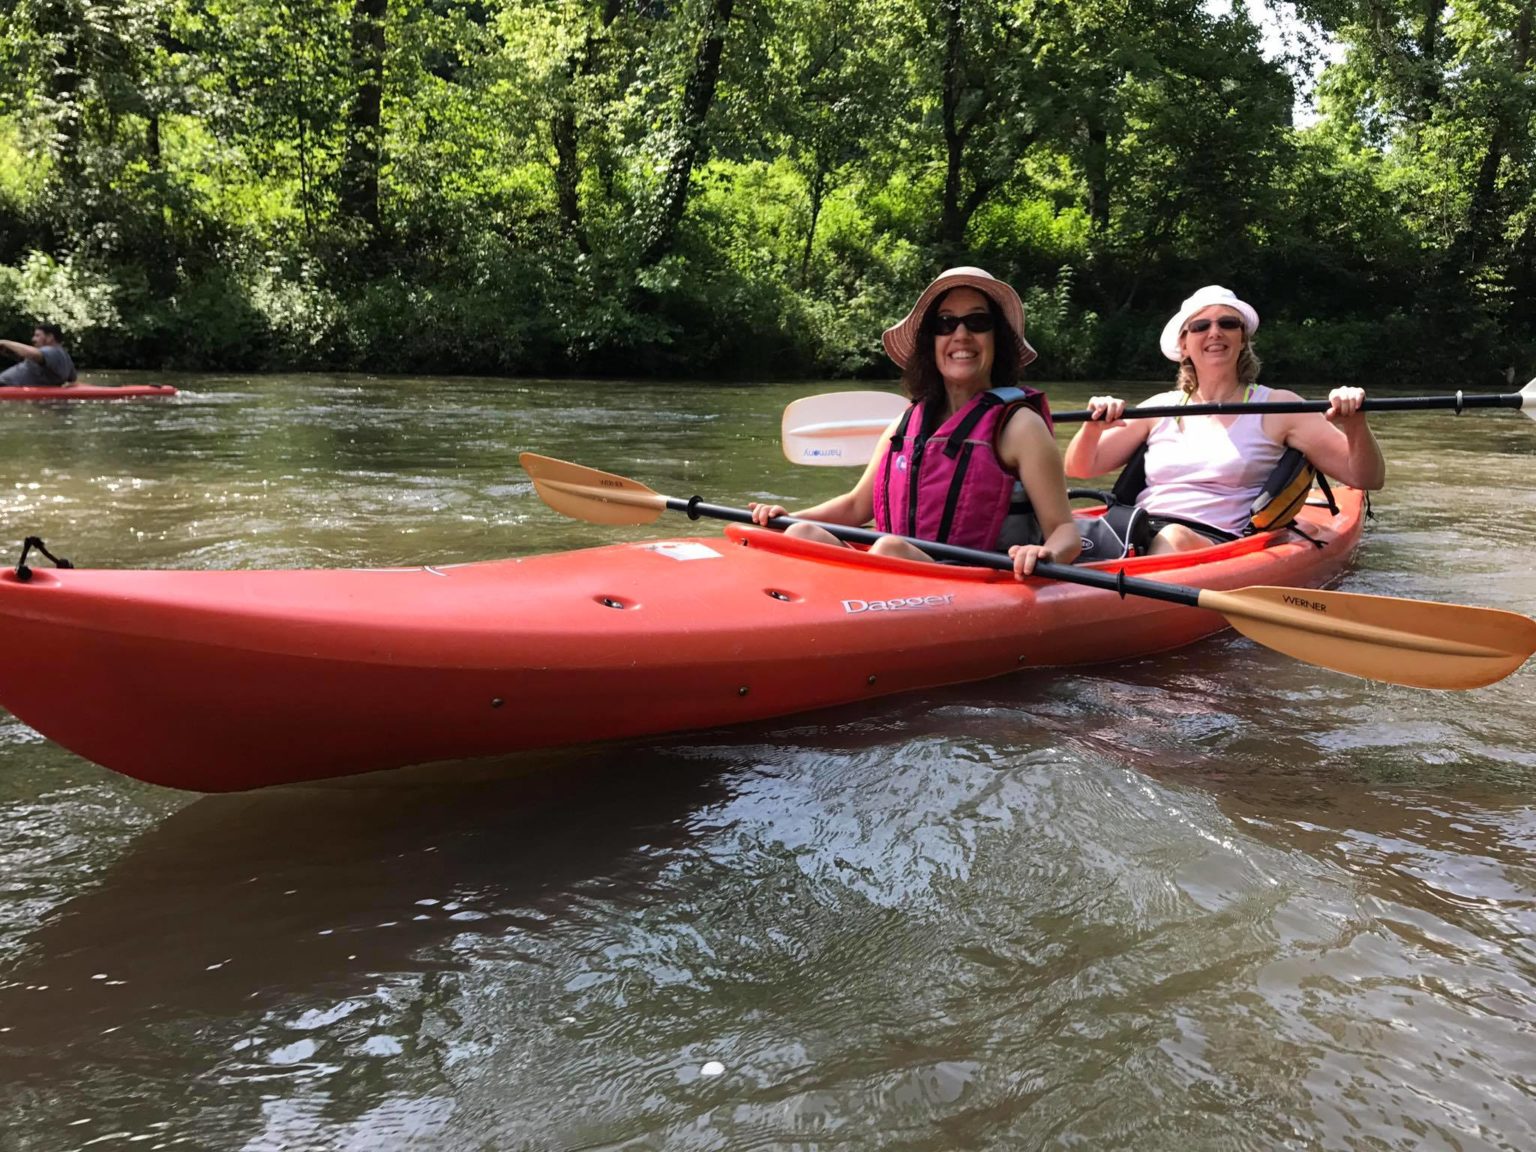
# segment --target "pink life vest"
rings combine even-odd
[[[925,437],[923,403],[909,407],[891,437],[882,465],[876,472],[874,494],[876,530],[957,546],[988,550],[995,549],[1010,511],[1026,511],[1027,503],[1017,479],[997,457],[994,441],[1016,409],[1027,404],[1052,426],[1045,394],[1030,388],[998,388],[979,394],[935,431]]]

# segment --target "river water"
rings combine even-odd
[[[1358,681],[1285,658],[1231,634],[1155,659],[897,697],[770,724],[517,758],[446,774],[402,772],[334,785],[202,798],[135,783],[76,758],[0,712],[0,1148],[389,1149],[1386,1149],[1536,1148],[1536,750],[1528,716],[1536,669],[1473,693],[1439,694]],[[175,401],[0,405],[0,539],[36,534],[83,566],[192,568],[366,566],[459,562],[714,529],[672,516],[646,528],[601,528],[562,519],[541,504],[515,461],[525,448],[630,475],[669,495],[806,505],[852,482],[849,471],[790,467],[776,447],[782,406],[819,388],[314,377],[195,377]],[[1536,611],[1536,573],[1524,549],[1536,517],[1536,428],[1519,413],[1388,414],[1374,421],[1393,472],[1344,589]],[[1082,406],[1088,387],[1052,388],[1057,408]]]

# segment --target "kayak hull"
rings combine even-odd
[[[110,386],[76,385],[59,387],[0,387],[0,401],[76,400],[113,400],[175,396],[179,391],[172,385],[140,385]]]
[[[889,559],[733,524],[722,536],[633,543],[503,561],[395,570],[144,571],[34,569],[30,582],[0,572],[0,619],[18,659],[0,664],[0,703],[48,738],[109,769],[155,784],[203,792],[251,789],[409,765],[734,724],[1034,668],[1110,662],[1177,648],[1226,626],[1214,612],[1051,581],[1015,581],[1009,573]],[[1321,585],[1342,571],[1359,536],[1361,495],[1345,489],[1339,516],[1308,508],[1304,527],[1322,546],[1287,532],[1175,557],[1140,558],[1113,565],[1127,573],[1203,588]]]

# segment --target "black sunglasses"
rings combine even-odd
[[[942,335],[952,334],[963,324],[973,335],[992,331],[995,325],[995,319],[991,313],[986,311],[979,311],[961,316],[949,314],[942,314],[935,318],[934,327],[936,333]]]
[[[1242,327],[1242,321],[1235,317],[1223,316],[1213,320],[1212,318],[1203,318],[1191,321],[1186,328],[1187,332],[1201,333],[1207,331],[1214,322],[1220,329],[1229,331],[1238,329]]]

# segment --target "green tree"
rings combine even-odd
[[[1388,3],[1376,0],[1367,5],[1337,1],[1307,9],[1349,45],[1346,57],[1325,75],[1323,107],[1332,125],[1359,129],[1358,148],[1380,156],[1383,180],[1419,239],[1426,257],[1417,286],[1424,328],[1441,330],[1426,341],[1462,358],[1514,357],[1518,344],[1532,340],[1533,267],[1533,132],[1536,128],[1536,78],[1532,74],[1533,4],[1528,0],[1472,0],[1466,5]]]

